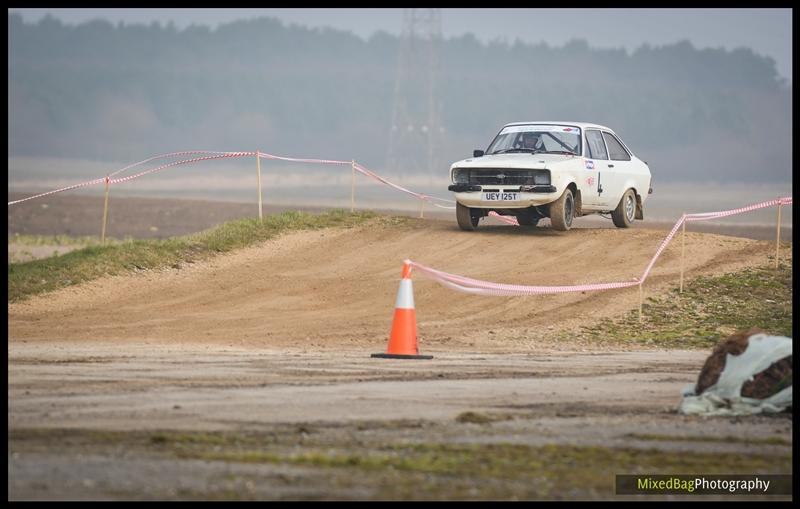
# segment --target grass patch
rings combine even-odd
[[[671,288],[665,296],[648,298],[643,305],[643,319],[640,323],[638,309],[633,310],[618,320],[604,320],[591,326],[586,326],[577,332],[578,337],[593,343],[624,345],[649,345],[666,348],[691,348],[706,349],[739,330],[759,327],[771,334],[792,337],[792,258],[781,261],[778,270],[772,265],[746,269],[718,276],[701,276],[685,282],[683,293],[679,293],[678,287]],[[575,332],[562,334],[564,340],[574,337]]]
[[[489,423],[493,421],[492,417],[481,413],[470,411],[460,413],[455,420],[460,423],[466,423],[485,424]]]
[[[549,444],[540,446],[505,443],[465,444],[397,441],[372,443],[350,434],[331,436],[322,443],[307,443],[297,437],[296,430],[287,427],[284,431],[239,433],[230,431],[118,431],[25,429],[9,431],[9,448],[12,453],[39,450],[75,450],[93,454],[117,454],[121,447],[135,457],[170,457],[179,459],[309,467],[315,472],[282,481],[296,486],[293,496],[304,498],[303,489],[313,498],[332,492],[357,494],[358,498],[411,500],[422,499],[593,499],[614,497],[614,474],[721,474],[792,473],[792,455],[673,451],[625,447],[621,448]],[[234,494],[220,491],[205,495],[223,499]],[[661,435],[637,435],[638,438],[661,440]]]
[[[370,448],[347,447],[343,444],[336,448],[306,448],[298,453],[272,448],[229,450],[188,448],[182,447],[173,451],[179,458],[240,463],[263,463],[296,465],[322,469],[324,478],[340,487],[374,490],[372,497],[382,499],[544,499],[612,497],[615,473],[664,474],[689,474],[699,472],[715,474],[789,473],[792,467],[791,456],[747,455],[736,453],[716,453],[672,452],[653,449],[615,448],[594,446],[548,445],[532,447],[527,445],[502,443],[482,444],[399,443]]]
[[[104,245],[91,244],[61,256],[8,265],[8,302],[16,302],[34,295],[78,284],[108,275],[114,275],[132,271],[154,270],[170,267],[178,268],[184,264],[197,262],[218,254],[257,244],[285,232],[333,227],[352,227],[378,217],[385,222],[399,225],[405,218],[382,216],[369,212],[348,213],[339,209],[323,214],[311,214],[303,212],[286,212],[267,216],[262,223],[257,219],[244,219],[228,222],[211,229],[196,234],[166,239],[128,240]]]
[[[503,414],[490,414],[471,411],[466,411],[461,413],[455,418],[456,422],[463,423],[483,424],[487,424],[498,421],[504,421],[513,418],[511,415]]]

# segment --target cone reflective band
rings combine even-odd
[[[371,357],[380,358],[415,359],[433,359],[432,355],[419,355],[417,332],[412,280],[410,279],[411,267],[410,261],[405,260],[402,271],[402,277],[396,299],[394,315],[390,337],[386,353],[372,354]]]

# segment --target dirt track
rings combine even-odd
[[[554,285],[623,281],[639,276],[664,236],[663,232],[646,230],[576,229],[564,235],[543,227],[532,231],[506,226],[488,226],[476,234],[460,232],[451,221],[411,220],[404,226],[365,225],[351,230],[329,230],[296,233],[205,263],[174,269],[109,278],[9,306],[11,339],[65,339],[144,340],[172,344],[205,343],[318,350],[352,345],[382,347],[389,329],[402,261],[406,258],[446,271],[492,281],[521,284]],[[518,298],[483,297],[458,294],[422,277],[415,277],[415,297],[422,349],[454,349],[466,346],[479,349],[526,350],[547,339],[548,332],[586,324],[603,317],[616,316],[638,305],[637,289]],[[686,275],[717,273],[765,261],[771,247],[768,242],[693,233],[687,235]],[[678,282],[680,243],[674,240],[661,256],[645,286],[646,297]]]
[[[702,451],[786,455],[792,420],[756,417],[744,427],[738,420],[719,419],[710,424],[673,413],[683,386],[694,381],[707,352],[694,351],[605,352],[584,343],[555,343],[553,333],[621,314],[639,306],[637,289],[519,298],[481,297],[456,293],[419,276],[413,278],[421,351],[435,355],[434,361],[387,361],[368,358],[386,347],[402,260],[406,257],[438,269],[497,282],[550,285],[624,281],[640,274],[666,233],[647,229],[621,230],[579,228],[565,234],[542,228],[531,230],[488,224],[476,233],[459,232],[453,221],[412,220],[401,226],[368,224],[357,228],[294,233],[213,261],[160,271],[109,278],[9,305],[9,426],[24,438],[9,437],[9,498],[188,498],[174,488],[191,483],[198,498],[220,495],[219,462],[192,462],[151,457],[152,450],[124,443],[125,460],[109,462],[120,453],[96,445],[67,445],[58,434],[24,439],[29,429],[181,430],[270,430],[277,426],[318,426],[316,432],[343,447],[338,432],[360,437],[365,425],[379,443],[413,440],[541,444],[550,443],[698,450],[697,442],[635,442],[629,435],[647,433],[758,437],[779,436],[784,445],[712,442],[702,444]],[[765,261],[775,245],[767,242],[690,232],[687,238],[686,275],[716,274]],[[360,485],[350,491],[336,492],[336,482],[316,471],[296,474],[288,498],[368,498],[386,496]],[[646,296],[658,294],[678,282],[680,243],[675,241],[663,254],[646,284]],[[453,421],[463,411],[516,414],[512,419],[480,427]],[[279,498],[268,474],[248,473],[261,488],[252,498]],[[608,492],[578,492],[577,497],[609,498]],[[241,476],[238,467],[225,467],[226,475]],[[214,478],[198,488],[191,478]],[[394,423],[413,423],[399,434]]]

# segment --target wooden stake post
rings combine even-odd
[[[643,282],[640,282],[639,287],[639,321],[641,324],[643,317],[642,319],[643,307]]]
[[[257,176],[258,196],[259,216],[259,220],[263,221],[262,193],[261,176],[260,153],[261,151],[257,151],[256,155],[257,161]]]
[[[683,216],[682,233],[681,259],[680,268],[680,286],[679,293],[682,293],[683,289],[684,275],[684,268],[685,250],[686,228],[686,216],[685,211]]]
[[[355,172],[355,162],[353,159],[351,162],[352,175],[351,184],[351,213],[355,212],[354,211],[354,199],[355,179],[356,177]]]
[[[107,222],[108,201],[109,195],[109,176],[107,175],[105,179],[105,194],[103,216],[103,220],[101,234],[101,244],[104,245],[105,243],[105,238]]]
[[[779,268],[778,267],[779,261],[780,234],[781,220],[781,211],[782,203],[779,202],[778,206],[777,219],[776,243],[775,269]]]

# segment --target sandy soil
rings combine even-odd
[[[305,349],[336,349],[345,346],[380,346],[389,328],[402,262],[406,258],[446,271],[495,282],[548,285],[627,281],[639,276],[664,237],[662,231],[575,229],[564,235],[542,227],[531,231],[502,225],[485,227],[477,234],[462,233],[451,221],[413,220],[405,226],[380,227],[370,224],[351,229],[299,232],[201,264],[108,278],[8,306],[11,339],[65,339],[145,340],[169,343],[208,344]],[[414,281],[421,348],[469,346],[489,350],[527,350],[547,341],[548,333],[618,315],[638,305],[638,289],[526,297],[483,297],[459,294],[418,276]],[[773,248],[768,242],[693,233],[687,234],[686,276],[721,272],[764,262]],[[645,298],[677,282],[680,269],[680,242],[673,242],[663,253],[645,285]]]
[[[317,426],[321,437],[359,430],[369,422],[373,440],[601,445],[748,454],[791,454],[791,419],[768,418],[703,420],[674,414],[682,386],[694,382],[708,352],[651,350],[609,351],[578,342],[557,343],[552,334],[617,316],[639,306],[637,289],[519,298],[479,297],[455,293],[419,276],[413,278],[421,352],[435,355],[432,361],[371,360],[369,354],[385,350],[403,258],[408,258],[445,271],[498,282],[545,285],[624,281],[640,274],[664,236],[664,231],[578,228],[564,235],[545,228],[529,230],[490,224],[473,234],[459,231],[453,221],[413,220],[406,225],[391,227],[371,223],[355,228],[293,233],[209,262],[109,278],[9,305],[9,429],[18,432],[34,429],[149,430],[267,430],[283,426]],[[109,450],[92,446],[70,447],[54,436],[33,440],[16,439],[9,435],[9,498],[188,498],[174,487],[188,485],[202,498],[217,489],[219,483],[191,481],[218,476],[221,462],[165,461],[133,446]],[[768,242],[693,232],[687,238],[686,275],[715,274],[765,262],[775,245]],[[288,491],[255,491],[254,498],[370,498],[376,495],[363,487],[338,493],[333,483],[320,494],[320,470],[292,470]],[[662,255],[645,287],[645,296],[661,294],[678,280],[680,243],[674,242]],[[775,444],[744,442],[636,442],[631,433],[778,438]],[[454,421],[464,411],[512,416],[482,427]],[[271,488],[275,465],[246,474]],[[391,422],[422,422],[397,433]],[[223,469],[245,469],[245,465],[233,463]]]

